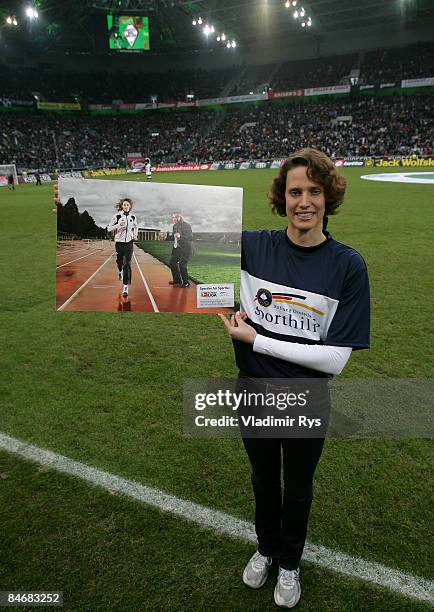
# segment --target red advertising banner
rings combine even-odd
[[[167,172],[190,171],[195,171],[210,170],[213,163],[203,163],[201,164],[164,164],[156,166],[151,167],[152,172]],[[131,170],[137,172],[144,172],[145,161],[145,157],[128,157],[128,165]]]
[[[128,156],[127,162],[130,169],[137,171],[141,171],[144,167],[145,163],[144,160],[145,158],[141,156],[140,157],[132,156]]]
[[[303,96],[304,94],[304,89],[297,89],[299,90],[285,91],[280,92],[274,91],[269,91],[268,94],[268,98],[270,99],[281,98],[285,98],[299,96]]]
[[[157,166],[152,168],[152,171],[159,172],[165,172],[188,171],[195,171],[210,170],[212,165],[211,163],[206,163],[204,164],[189,164],[179,165],[173,164],[163,165]]]

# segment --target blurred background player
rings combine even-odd
[[[147,180],[151,180],[152,178],[152,174],[151,163],[150,158],[145,158],[145,168],[146,178]]]

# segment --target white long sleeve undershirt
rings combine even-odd
[[[335,375],[340,374],[348,361],[352,351],[352,347],[346,347],[323,345],[313,345],[282,341],[257,334],[253,347],[253,351],[266,355],[278,358],[325,373]]]

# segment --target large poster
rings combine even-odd
[[[56,268],[56,310],[77,311],[190,312],[195,313],[232,312],[239,301],[240,259],[242,216],[242,188],[175,184],[157,184],[128,181],[113,181],[78,178],[59,178],[59,194]]]

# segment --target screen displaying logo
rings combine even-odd
[[[124,36],[128,43],[132,48],[136,40],[138,33],[137,29],[131,24],[129,24],[126,28],[125,27]]]
[[[107,18],[108,40],[110,49],[121,51],[143,51],[150,50],[149,18],[144,16],[109,14]]]

